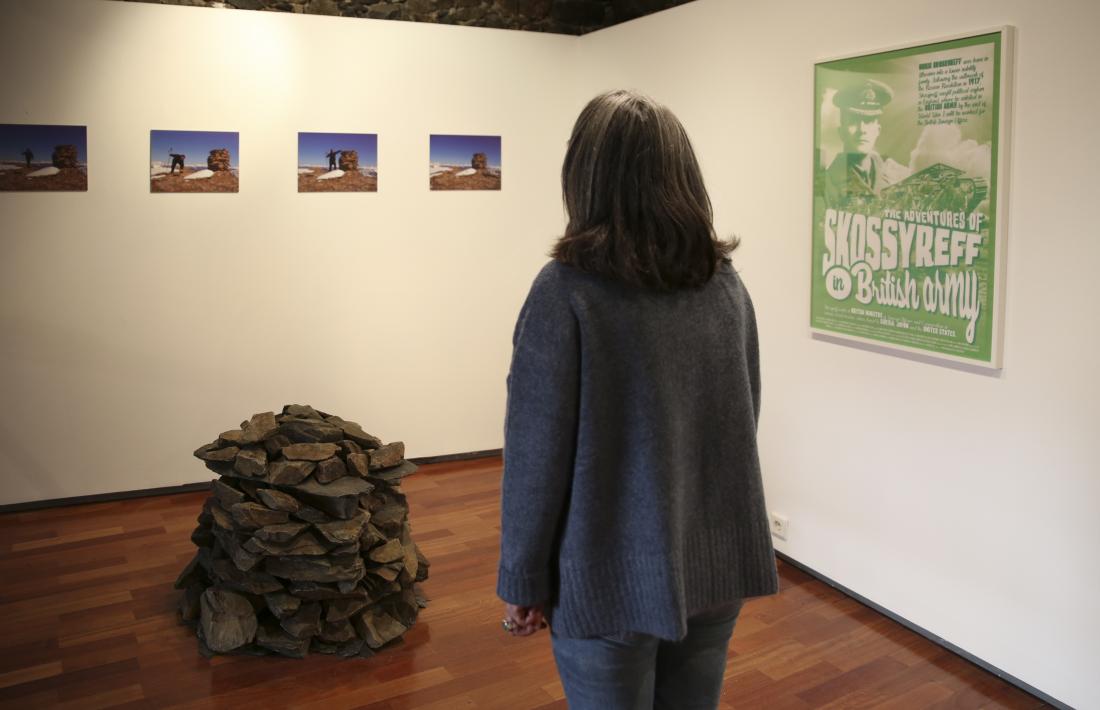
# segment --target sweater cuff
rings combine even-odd
[[[519,606],[531,606],[545,602],[549,599],[549,583],[548,574],[542,574],[534,575],[510,572],[500,565],[498,573],[497,595],[505,602]]]

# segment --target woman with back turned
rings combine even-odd
[[[505,429],[501,551],[497,593],[506,603],[503,625],[512,634],[525,637],[550,622],[555,660],[572,709],[715,708],[719,702],[729,640],[743,599],[777,591],[776,567],[765,510],[756,441],[760,394],[756,324],[749,296],[726,256],[736,245],[715,238],[711,206],[690,141],[670,110],[641,95],[617,90],[594,98],[577,118],[561,174],[569,225],[530,290],[515,329]]]

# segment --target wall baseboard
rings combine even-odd
[[[459,461],[502,456],[502,448],[493,449],[461,453],[434,456],[409,458],[409,460],[418,465],[422,465],[438,463]]]
[[[32,501],[0,505],[0,514],[30,511],[48,508],[116,501],[143,497],[167,495],[205,490],[211,487],[210,481],[178,485],[80,496]]]
[[[209,489],[212,484],[208,481],[178,485],[62,498],[31,501],[0,505],[0,514],[22,512],[57,507],[115,501],[135,498],[176,494],[205,490]],[[419,465],[486,458],[501,455],[503,449],[492,449],[478,451],[434,456],[411,458],[410,461]]]
[[[776,550],[776,557],[853,599],[925,638],[935,644],[964,659],[1038,699],[1060,710],[1074,710],[1071,706],[1067,705],[955,645],[931,632],[889,610],[783,553]]]

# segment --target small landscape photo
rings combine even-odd
[[[85,126],[14,124],[0,124],[0,191],[87,191],[87,130]]]
[[[298,132],[298,161],[297,176],[299,192],[376,192],[378,183],[377,160],[377,134]]]
[[[182,131],[152,130],[151,135],[150,180],[151,192],[234,193],[239,192],[239,132]]]
[[[501,136],[444,135],[430,135],[430,190],[501,190]]]

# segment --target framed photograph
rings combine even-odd
[[[0,124],[0,191],[88,191],[87,166],[87,130],[85,126],[17,124]]]
[[[501,190],[501,136],[447,135],[430,135],[429,177],[431,190]]]
[[[1002,359],[1008,157],[1013,28],[1004,28],[819,62],[814,69],[814,138],[811,306],[811,331],[987,368],[1001,368]]]
[[[235,132],[152,130],[150,142],[150,192],[187,193],[239,193],[239,134]]]
[[[378,183],[377,158],[377,134],[329,133],[299,132],[298,137],[298,160],[297,179],[299,192],[376,192]]]

